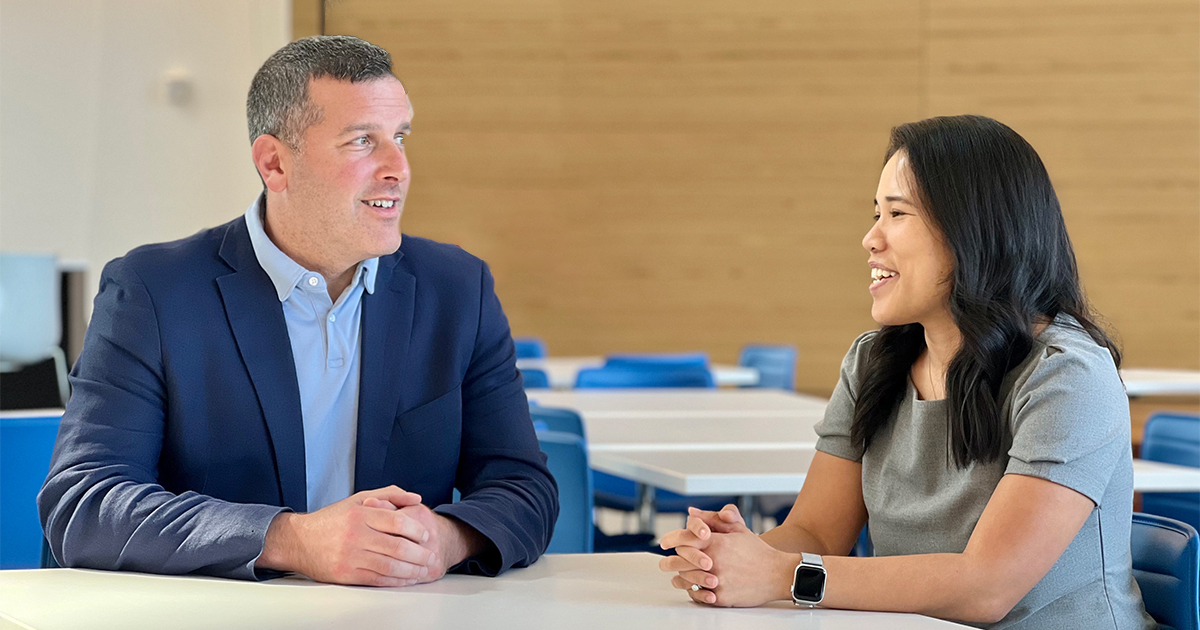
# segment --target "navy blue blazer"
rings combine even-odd
[[[140,247],[106,265],[82,353],[72,375],[74,393],[64,414],[48,477],[38,497],[41,521],[55,558],[64,566],[176,574],[195,573],[251,579],[270,522],[283,508],[306,512],[305,453],[297,377],[282,307],[270,279],[255,258],[244,217],[179,241]],[[355,491],[394,485],[420,494],[427,505],[472,526],[491,542],[486,551],[456,569],[489,575],[534,562],[547,547],[558,512],[557,489],[533,431],[509,329],[486,264],[458,248],[406,235],[398,252],[380,258],[375,293],[363,295],[362,348],[355,473]],[[452,504],[452,489],[459,488],[463,499]]]

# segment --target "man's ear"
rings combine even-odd
[[[252,159],[266,188],[275,193],[280,193],[286,190],[290,173],[292,152],[284,143],[274,136],[268,134],[264,134],[257,137],[252,144]]]

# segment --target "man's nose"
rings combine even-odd
[[[388,143],[381,160],[381,165],[378,174],[379,178],[386,181],[399,183],[407,181],[410,176],[410,169],[406,154],[403,146],[397,143]]]

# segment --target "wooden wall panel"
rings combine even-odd
[[[1200,4],[1192,0],[986,0],[931,0],[926,39],[926,115],[977,113],[993,116],[1016,129],[1039,151],[1055,183],[1089,296],[1122,339],[1128,365],[1198,369],[1200,365]]]
[[[1026,135],[1043,156],[1059,189],[1089,292],[1122,335],[1131,363],[1194,368],[1200,361],[1200,136],[1197,126],[1200,35],[1195,3],[879,0],[739,3],[617,0],[600,4],[580,0],[434,1],[341,0],[325,3],[325,32],[355,34],[390,50],[416,110],[410,149],[414,175],[403,230],[462,245],[490,262],[515,333],[541,335],[555,354],[708,349],[717,360],[734,361],[739,346],[750,341],[790,342],[800,346],[799,388],[827,395],[836,379],[838,364],[854,335],[872,327],[862,235],[870,225],[871,203],[890,126],[929,115],[970,111],[996,116]]]
[[[390,49],[416,111],[410,153],[415,174],[405,216],[405,231],[461,244],[490,262],[515,333],[543,335],[555,354],[705,349],[722,361],[734,361],[740,345],[753,340],[796,343],[801,349],[800,385],[826,393],[836,380],[838,364],[855,335],[870,327],[867,259],[858,242],[870,225],[871,203],[889,127],[916,116],[917,3],[882,0],[833,3],[766,2],[753,4],[557,0],[492,3],[405,2],[403,14],[390,2],[344,0],[328,7],[326,32],[356,34]],[[864,32],[886,32],[890,38],[863,37]]]

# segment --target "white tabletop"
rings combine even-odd
[[[530,630],[546,628],[697,629],[713,630],[734,629],[760,630],[791,629],[852,630],[871,628],[910,630],[965,628],[959,625],[922,616],[799,608],[782,602],[755,609],[718,609],[695,604],[669,585],[668,577],[657,569],[658,556],[648,554],[547,555],[529,568],[515,569],[496,579],[451,575],[436,583],[399,589],[357,588],[319,584],[296,577],[261,583],[194,577],[175,577],[62,569],[0,572],[0,625],[39,630],[75,629],[104,630],[232,628],[305,630],[311,628],[403,628],[407,630],[472,628]]]
[[[1155,369],[1127,368],[1120,371],[1129,397],[1146,396],[1200,395],[1200,371],[1195,371],[1171,369]]]
[[[610,450],[591,453],[591,466],[595,469],[684,495],[755,495],[799,492],[815,452],[813,448],[786,448],[776,450],[742,451],[723,449],[699,450]],[[1200,469],[1134,459],[1134,489],[1141,492],[1160,491],[1200,491]]]
[[[726,418],[735,416],[742,418],[796,418],[814,414],[823,414],[827,401],[821,398],[773,389],[664,389],[630,389],[553,391],[549,390],[529,390],[527,394],[530,401],[544,406],[569,408],[580,412],[587,422],[595,418],[636,418],[645,419],[668,418]]]
[[[580,369],[602,367],[605,363],[605,358],[598,356],[586,356],[582,357],[550,357],[539,359],[517,359],[518,369],[540,369],[546,372],[552,388],[559,389],[572,389],[576,381],[576,376]],[[720,387],[752,386],[758,383],[760,376],[758,370],[750,367],[714,364],[710,368],[716,385]]]
[[[639,418],[607,417],[589,418],[585,421],[589,450],[593,452],[613,450],[629,451],[644,450],[707,450],[716,449],[739,450],[772,450],[794,448],[815,448],[817,437],[814,427],[822,419],[820,412],[797,417],[755,417],[745,418],[734,415],[693,418],[657,418],[650,420]]]

